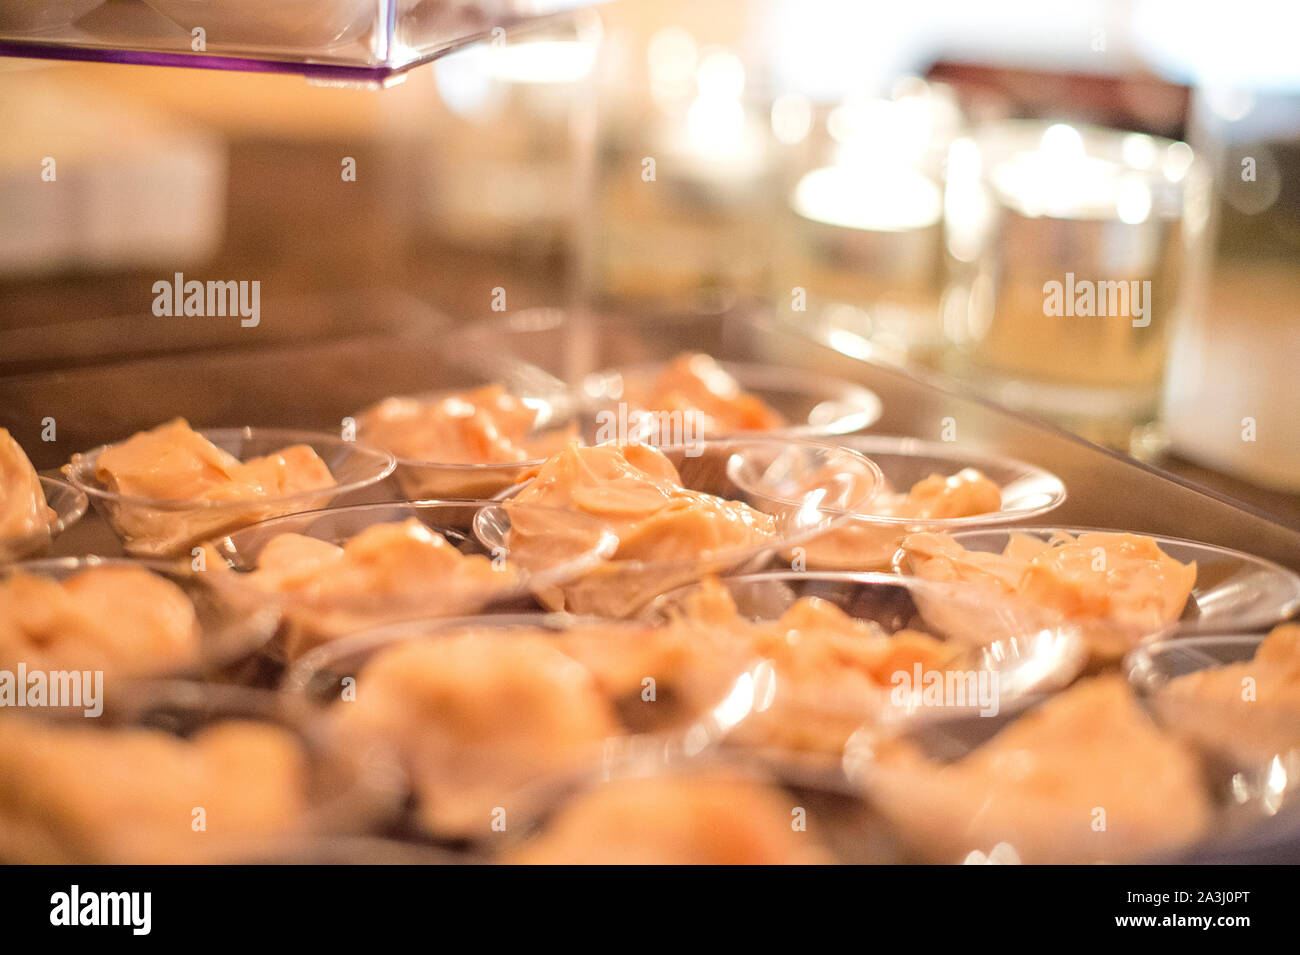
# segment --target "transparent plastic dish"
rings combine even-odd
[[[218,575],[192,570],[185,563],[146,559],[89,557],[44,559],[17,563],[0,568],[0,585],[13,575],[26,574],[61,582],[95,569],[143,569],[178,586],[193,607],[199,631],[193,658],[162,668],[115,660],[110,651],[71,660],[58,657],[59,669],[103,669],[110,696],[120,680],[190,678],[227,679],[240,675],[276,631],[281,615],[276,602],[241,588],[227,587]],[[143,622],[131,618],[129,599],[124,595],[112,625],[133,633]]]
[[[81,519],[88,507],[88,498],[82,491],[61,480],[40,475],[39,480],[48,506],[55,512],[55,517],[43,528],[33,533],[16,537],[0,538],[0,563],[25,559],[41,555],[47,551],[56,537]]]
[[[268,3],[251,0],[144,0],[153,8],[188,31],[201,26],[213,44],[234,44],[244,46],[282,46],[326,48],[355,39],[367,30],[378,9],[376,0],[278,0]]]
[[[1255,663],[1256,652],[1265,639],[1263,635],[1219,634],[1154,641],[1137,648],[1123,663],[1130,681],[1159,724],[1204,750],[1212,760],[1232,771],[1261,767],[1300,749],[1300,680],[1293,675],[1298,665]],[[1260,700],[1257,694],[1266,690],[1270,676],[1281,677],[1286,670],[1292,671],[1292,700]],[[1178,678],[1194,674],[1228,680],[1227,685],[1212,686],[1208,694],[1178,683]]]
[[[516,483],[545,460],[546,453],[520,461],[468,463],[426,460],[395,453],[396,465],[394,476],[404,497],[411,500],[487,498]],[[537,418],[524,441],[531,447],[543,447],[549,452],[560,450],[569,436],[590,442],[593,436],[592,429],[582,427],[589,416],[582,415],[578,398],[567,390],[547,390],[559,383],[542,380],[535,382],[514,382],[506,389],[537,410]],[[373,435],[366,421],[372,408],[355,414],[359,439],[382,445],[386,443]],[[432,403],[454,392],[443,391],[409,397],[411,401]]]
[[[97,460],[108,444],[74,456],[65,468],[70,483],[88,495],[122,540],[127,552],[138,556],[167,557],[185,553],[194,545],[232,529],[282,515],[319,508],[334,499],[382,481],[392,472],[396,462],[391,454],[329,434],[276,428],[202,429],[199,434],[241,461],[270,454],[298,444],[308,445],[325,462],[336,482],[335,486],[283,495],[220,501],[143,498],[118,494],[105,487],[96,476]]]
[[[247,750],[227,744],[212,759],[221,760],[220,773],[194,779],[189,791],[171,794],[164,778],[154,790],[138,774],[149,767],[129,765],[129,758],[117,760],[109,771],[52,790],[68,800],[65,805],[25,806],[35,817],[6,819],[0,853],[5,862],[91,864],[238,862],[288,856],[305,840],[364,835],[383,830],[399,812],[402,789],[393,754],[376,744],[344,750],[334,745],[315,711],[300,701],[263,690],[180,681],[140,682],[111,697],[100,719],[87,719],[58,710],[26,711],[3,720],[0,731],[29,722],[52,730],[110,735],[129,729],[153,729],[183,739],[218,724],[263,724],[284,730],[305,761],[301,789],[294,794],[305,810],[293,820],[275,819],[265,802],[252,807],[245,826],[227,827],[230,814],[248,806],[268,766],[249,758]],[[132,819],[132,812],[148,813],[178,817],[152,829]],[[47,740],[40,766],[27,766],[29,774],[50,773],[56,764]],[[70,776],[95,770],[79,762],[65,767]],[[75,840],[67,838],[77,817],[84,819]],[[186,761],[174,771],[194,773],[194,764]],[[17,799],[5,799],[6,812],[14,812]],[[94,811],[94,800],[102,800],[102,809]]]
[[[886,511],[894,498],[903,496],[918,482],[937,474],[945,478],[972,467],[999,487],[1002,504],[1000,510],[961,517],[944,519],[865,515],[854,518],[832,532],[803,544],[803,559],[808,569],[864,571],[888,570],[904,536],[921,531],[950,532],[993,525],[1018,523],[1047,514],[1066,500],[1066,489],[1058,477],[1042,469],[1012,458],[965,449],[951,444],[885,436],[858,436],[839,439],[840,445],[864,453],[881,468],[886,485],[875,501]]]
[[[1035,771],[1034,753],[1027,748],[1001,752],[997,780],[952,776],[952,768],[1033,710],[1029,708],[992,719],[957,712],[943,720],[912,724],[864,726],[850,739],[844,754],[845,773],[911,854],[911,862],[952,863],[992,860],[1033,864],[1144,863],[1211,861],[1227,852],[1280,844],[1297,836],[1296,784],[1300,779],[1300,760],[1295,754],[1246,770],[1231,770],[1203,759],[1196,747],[1165,729],[1137,699],[1138,712],[1146,711],[1151,728],[1182,750],[1179,777],[1157,775],[1172,770],[1166,760],[1157,768],[1126,766],[1113,753],[1130,742],[1120,738],[1100,757],[1119,778],[1108,791],[1071,793],[1071,786],[1095,786],[1096,775],[1080,772],[1070,784],[1052,772],[1045,783]],[[1111,802],[1117,786],[1141,807],[1135,813]],[[1075,731],[1095,739],[1099,730],[1081,725]],[[1059,754],[1075,753],[1063,737]],[[1192,787],[1159,791],[1164,785]],[[1023,780],[1036,780],[1038,785],[1020,786]]]
[[[845,742],[864,723],[901,724],[948,718],[955,709],[991,715],[1017,710],[1069,684],[1082,670],[1087,654],[1077,630],[1057,625],[1032,606],[991,596],[982,589],[875,573],[779,571],[718,578],[743,622],[774,625],[798,603],[827,602],[846,615],[847,625],[818,614],[832,640],[821,647],[825,666],[796,677],[798,647],[818,647],[807,628],[817,626],[804,615],[785,622],[791,628],[777,650],[786,657],[762,669],[754,711],[727,741],[757,751],[787,774],[806,771],[823,783],[840,774],[840,759]],[[907,644],[881,654],[868,676],[843,657],[852,639],[894,638],[904,631],[917,631],[950,645],[945,648]],[[660,596],[645,610],[648,620],[690,619],[691,600],[705,592],[700,583]],[[953,683],[961,699],[927,694],[926,684],[937,673],[963,676]],[[849,671],[856,679],[836,680],[839,668]],[[710,615],[711,624],[724,627],[723,621]],[[938,605],[945,609],[938,617],[931,611]],[[868,634],[851,628],[866,625]]]
[[[315,649],[290,668],[282,690],[327,707],[339,740],[372,736],[399,753],[412,788],[415,810],[404,831],[410,836],[464,844],[494,838],[492,813],[500,809],[513,829],[534,818],[562,792],[611,764],[662,765],[707,751],[748,715],[754,696],[753,658],[734,652],[711,657],[708,671],[680,668],[672,651],[640,656],[656,632],[646,624],[536,613],[407,622],[353,635]],[[387,654],[401,654],[398,680],[415,698],[403,701],[401,689],[376,690],[371,666]],[[575,728],[573,711],[596,705],[609,732],[585,722]],[[453,678],[467,685],[431,690],[420,681]],[[662,633],[674,651],[693,652],[685,637]],[[519,683],[506,704],[490,695],[505,692],[494,680]],[[566,689],[550,682],[558,671],[571,683]],[[368,691],[368,715],[354,716]],[[471,660],[441,652],[459,647]],[[348,687],[355,687],[355,699],[347,702]],[[497,670],[488,661],[501,654]],[[519,656],[521,640],[529,653]]]
[[[1139,535],[1152,538],[1163,553],[1184,564],[1197,562],[1196,583],[1179,619],[1165,627],[1135,628],[1104,619],[1076,619],[1097,656],[1117,660],[1142,640],[1163,635],[1192,635],[1200,633],[1256,631],[1292,617],[1300,608],[1300,575],[1269,561],[1236,550],[1198,542],[1155,535]],[[1124,533],[1113,529],[1066,527],[1062,528],[1018,527],[1006,529],[980,529],[959,531],[951,536],[967,550],[1002,553],[1013,534],[1021,534],[1049,542],[1057,534]],[[901,550],[895,555],[894,570],[907,574],[911,568],[906,554]]]
[[[441,616],[453,617],[518,604],[529,611],[538,607],[531,595],[537,590],[557,586],[588,570],[612,554],[618,540],[604,523],[582,515],[524,506],[509,508],[490,501],[422,501],[355,505],[286,516],[246,527],[212,542],[221,560],[247,587],[261,589],[248,575],[256,570],[264,547],[282,534],[300,535],[341,547],[372,527],[414,520],[446,539],[460,554],[491,562],[492,579],[486,582],[480,575],[460,580],[450,571],[417,582],[405,577],[400,586],[372,587],[364,578],[353,578],[355,585],[367,585],[363,592],[326,588],[300,576],[291,589],[264,591],[283,606],[284,623],[280,643],[291,660],[317,645],[346,634],[411,619]],[[519,520],[558,529],[548,537],[553,547],[524,566],[511,559],[510,533]]]
[[[740,354],[753,342],[754,332],[748,316],[735,309],[733,297],[723,295],[718,301],[704,302],[684,310],[660,311],[538,307],[512,311],[451,330],[448,348],[476,367],[477,373],[494,379],[503,370],[525,370],[530,379],[540,372],[554,379],[580,386],[587,376],[622,369],[646,367],[666,362],[683,353],[700,353],[718,356]]]
[[[717,364],[734,379],[743,391],[759,399],[780,414],[787,425],[760,433],[789,438],[815,438],[842,435],[866,429],[878,421],[882,412],[882,403],[875,393],[859,385],[798,369],[767,365],[722,361]],[[662,363],[596,372],[582,378],[581,389],[585,398],[597,406],[606,406],[625,401],[625,392],[654,381],[665,367]],[[682,443],[695,438],[716,438],[761,432],[723,431],[686,436],[662,443]]]
[[[658,448],[678,470],[681,486],[746,504],[773,517],[773,537],[752,545],[699,553],[689,558],[653,560],[612,558],[577,580],[548,592],[542,599],[550,609],[608,617],[631,617],[654,597],[706,576],[761,570],[775,554],[840,525],[856,508],[865,507],[880,488],[881,476],[876,464],[857,452],[815,442],[766,436],[701,441],[691,445]],[[799,481],[799,492],[785,497],[775,489],[793,480]],[[500,495],[507,503],[528,486],[525,481]],[[516,544],[516,554],[525,550]]]

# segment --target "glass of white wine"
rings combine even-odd
[[[995,400],[1056,422],[1096,442],[1135,451],[1152,446],[1171,331],[1183,304],[1183,281],[1189,232],[1202,226],[1197,215],[1187,213],[1196,180],[1192,150],[1186,144],[1138,133],[1038,121],[1010,121],[987,125],[954,142],[949,153],[945,191],[945,240],[952,278],[943,303],[944,329],[955,344],[954,369]]]

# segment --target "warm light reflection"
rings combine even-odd
[[[699,93],[702,98],[714,98],[738,100],[744,90],[746,78],[744,66],[739,58],[733,53],[724,49],[713,49],[704,55],[697,70],[697,82]]]
[[[1287,770],[1280,757],[1275,756],[1270,764],[1262,801],[1264,810],[1271,815],[1276,814],[1284,803],[1289,786],[1289,776]]]
[[[810,171],[797,184],[791,202],[796,213],[809,220],[846,228],[888,232],[896,232],[923,228],[937,224],[942,214],[942,196],[938,187],[926,177],[906,167],[884,168],[830,166]]]
[[[575,40],[546,40],[506,45],[493,48],[487,62],[489,75],[498,80],[516,83],[551,84],[573,83],[587,76],[594,65],[596,49],[593,44]]]
[[[1162,167],[1165,177],[1172,182],[1180,182],[1185,177],[1193,162],[1193,152],[1190,146],[1182,142],[1175,142],[1167,148]]]
[[[1120,220],[1127,224],[1138,224],[1147,220],[1152,208],[1152,196],[1150,188],[1143,179],[1135,175],[1124,176],[1120,182],[1116,202],[1117,214]]]
[[[741,103],[737,100],[725,97],[709,97],[701,96],[692,101],[687,113],[687,135],[691,144],[697,151],[719,157],[739,153],[745,124],[745,115]]]
[[[1148,135],[1136,133],[1132,133],[1124,136],[1121,146],[1121,152],[1123,160],[1127,165],[1135,169],[1146,170],[1154,168],[1158,158],[1158,150],[1154,139]]]
[[[813,107],[807,97],[797,94],[786,94],[776,98],[771,109],[771,125],[775,139],[790,146],[804,140],[811,130],[813,121]]]
[[[695,39],[689,32],[680,27],[670,26],[653,33],[648,43],[647,56],[651,94],[658,103],[665,106],[688,97],[695,91],[695,71],[699,53]]]
[[[756,686],[764,679],[759,667],[753,674],[744,674],[737,680],[729,694],[713,711],[713,716],[719,728],[723,730],[729,729],[737,724],[756,708]]]

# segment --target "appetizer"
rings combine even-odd
[[[695,776],[674,776],[618,780],[576,797],[538,834],[505,858],[515,864],[750,865],[773,864],[825,864],[834,861],[811,833],[794,828],[794,802],[772,787],[740,777],[716,771]]]
[[[108,729],[76,725],[51,724],[23,717],[0,718],[0,859],[18,864],[170,864],[221,861],[266,850],[266,839],[291,833],[300,824],[307,805],[307,764],[296,739],[285,729],[253,722],[231,721],[210,725],[187,739],[147,728]]]
[[[30,670],[101,670],[109,678],[157,675],[182,670],[198,662],[200,651],[200,628],[193,605],[182,589],[172,582],[141,567],[105,566],[88,568],[62,581],[17,570],[0,580],[0,669],[14,670],[20,661]]]
[[[576,442],[542,464],[533,479],[511,501],[576,511],[604,520],[620,540],[612,560],[548,599],[574,612],[624,617],[651,597],[693,577],[693,571],[676,581],[667,569],[649,579],[619,572],[633,563],[702,562],[773,541],[777,535],[775,518],[741,503],[682,486],[678,472],[663,453],[646,445],[579,447]],[[547,546],[544,535],[531,534],[522,526],[511,534],[511,551],[526,562],[530,551]]]
[[[396,476],[407,498],[489,496],[517,479],[509,466],[539,460],[558,451],[577,434],[573,427],[546,427],[553,410],[545,400],[520,398],[497,385],[427,397],[389,397],[362,413],[357,420],[361,439],[390,451],[400,459]],[[479,472],[468,467],[473,465],[495,466]]]
[[[971,851],[989,852],[999,843],[1008,843],[1022,862],[1034,864],[1137,860],[1185,846],[1206,833],[1213,809],[1194,750],[1155,727],[1121,677],[1105,675],[1080,682],[1015,720],[964,757],[944,765],[929,758],[905,736],[877,742],[870,765],[862,768],[874,806],[932,861],[959,862]]]
[[[454,464],[484,464],[515,463],[543,457],[554,449],[542,441],[540,449],[532,445],[533,432],[542,414],[539,404],[510,394],[501,385],[491,385],[469,391],[449,393],[429,398],[407,397],[389,397],[361,414],[358,427],[366,440],[403,458],[418,461]]]
[[[775,620],[750,620],[740,615],[728,591],[715,580],[705,580],[674,617],[677,626],[689,625],[697,632],[705,625],[724,631],[743,644],[746,654],[769,662],[771,680],[752,711],[728,737],[729,742],[751,746],[838,755],[853,732],[888,706],[898,673],[910,676],[918,665],[923,671],[940,670],[956,655],[953,647],[924,633],[905,629],[890,635],[875,622],[852,618],[830,602],[816,597],[800,598]]]
[[[356,700],[336,704],[338,731],[346,738],[382,739],[396,750],[407,765],[418,804],[418,823],[430,833],[449,838],[487,838],[504,813],[504,826],[525,824],[530,807],[524,792],[528,786],[599,764],[604,740],[621,730],[608,701],[583,666],[560,652],[546,633],[522,630],[510,633],[465,632],[397,644],[378,653],[356,675]]]
[[[937,581],[964,581],[986,586],[1002,593],[1013,594],[1081,626],[1093,655],[1106,660],[1120,656],[1142,637],[1166,629],[1180,618],[1196,583],[1196,563],[1184,565],[1163,552],[1152,538],[1128,533],[1088,532],[1075,537],[1061,532],[1049,540],[1013,533],[1003,554],[969,551],[947,534],[920,533],[907,536],[902,545],[904,568],[920,577]]]
[[[649,380],[625,380],[623,397],[635,412],[680,412],[693,418],[693,437],[707,437],[740,432],[770,431],[785,426],[786,422],[780,414],[757,397],[744,391],[735,378],[710,356],[702,353],[681,354],[666,365],[660,373]]]
[[[592,675],[601,692],[610,700],[626,730],[637,733],[688,730],[721,705],[726,712],[721,716],[728,723],[744,718],[749,710],[730,696],[738,681],[760,661],[752,647],[736,631],[707,621],[677,620],[666,626],[619,622],[603,625],[578,625],[554,636],[555,646],[581,663]]]
[[[1263,766],[1278,756],[1300,749],[1300,624],[1286,624],[1276,627],[1259,646],[1252,660],[1201,669],[1171,679],[1156,695],[1152,704],[1166,728],[1241,766]]]
[[[519,583],[519,576],[514,568],[484,555],[465,554],[417,519],[372,525],[342,545],[295,533],[278,534],[259,552],[255,569],[240,577],[260,590],[284,597],[285,647],[291,660],[316,646],[348,632],[416,616],[451,615],[475,611],[491,596]]]
[[[1244,701],[1243,692],[1247,693],[1251,700],[1264,704],[1294,707],[1300,714],[1300,624],[1284,624],[1275,628],[1259,646],[1253,660],[1199,670],[1175,678],[1164,688],[1169,694],[1207,701],[1232,703]]]
[[[6,429],[0,428],[0,539],[25,537],[45,530],[55,518],[55,513],[47,504],[38,475],[22,449]]]
[[[301,493],[334,488],[336,483],[329,469],[310,446],[298,445],[242,462],[193,430],[185,420],[179,418],[104,449],[95,461],[95,477],[102,487],[120,498],[110,515],[130,552],[167,556],[225,530],[311,506],[299,503],[296,507],[258,503]],[[217,506],[248,502],[247,508]]]
[[[806,566],[813,568],[853,570],[875,570],[888,567],[901,542],[910,532],[925,526],[926,522],[946,520],[998,512],[1002,505],[1000,487],[975,468],[965,468],[950,476],[933,474],[918,482],[907,492],[882,492],[870,501],[870,514],[848,522],[802,545]],[[872,523],[871,515],[891,519],[890,523]]]

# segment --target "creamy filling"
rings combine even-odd
[[[38,475],[22,449],[6,429],[0,428],[0,539],[25,537],[46,529],[57,515],[47,504]]]

